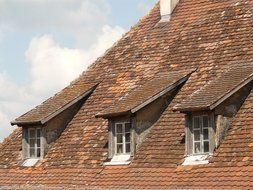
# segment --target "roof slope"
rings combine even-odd
[[[223,143],[224,149],[228,146],[229,153],[214,155],[213,164],[197,167],[180,167],[184,154],[184,114],[173,112],[172,108],[183,100],[215,78],[220,76],[234,64],[253,64],[253,0],[181,0],[174,12],[170,23],[162,27],[155,27],[160,19],[159,6],[155,7],[148,16],[143,19],[133,28],[101,58],[96,61],[78,80],[79,84],[89,84],[95,81],[102,81],[90,96],[59,138],[52,146],[38,169],[18,169],[17,164],[20,158],[21,148],[20,133],[14,133],[0,148],[0,164],[2,168],[7,167],[7,169],[0,170],[0,185],[17,185],[21,184],[31,188],[40,184],[45,185],[45,189],[52,186],[62,188],[61,182],[67,188],[83,188],[84,184],[90,188],[111,189],[125,187],[134,189],[155,188],[166,189],[175,188],[229,188],[252,189],[252,180],[253,162],[251,161],[253,150],[249,143],[253,139],[240,135],[244,133],[253,135],[251,130],[238,130],[232,128],[230,135]],[[104,167],[103,162],[107,159],[108,121],[94,116],[119,101],[119,99],[140,85],[162,72],[186,70],[193,68],[198,68],[185,84],[159,120],[151,129],[144,141],[138,149],[132,164],[124,168],[114,167]],[[252,114],[250,109],[243,109],[237,120],[237,126],[252,126]],[[237,162],[231,162],[233,151],[232,145],[236,147],[237,156],[242,149],[243,157],[250,157],[249,162],[243,162],[245,166],[237,166]],[[90,178],[82,177],[88,169],[91,173]],[[248,99],[242,107],[246,108],[250,105]],[[236,142],[243,142],[240,147]]]
[[[188,98],[181,103],[175,106],[174,110],[182,111],[201,110],[212,110],[226,99],[248,83],[253,80],[253,64],[238,64],[240,65],[233,66],[227,71],[222,74],[218,77],[211,81],[201,89],[195,92]]]
[[[95,88],[96,84],[84,84],[80,85],[76,84],[74,84],[64,89],[53,97],[48,99],[40,105],[18,118],[11,122],[13,124],[11,125],[32,124],[43,124],[48,121],[48,120],[66,109],[78,101],[91,93]]]
[[[145,106],[166,93],[173,90],[174,89],[179,85],[185,82],[194,70],[186,70],[188,71],[183,71],[169,72],[157,75],[152,79],[139,87],[138,87],[131,92],[126,94],[117,102],[112,106],[98,114],[97,116],[100,116],[105,117],[118,115],[130,112],[134,113],[140,109],[140,108]]]

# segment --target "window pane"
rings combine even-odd
[[[126,153],[130,153],[130,143],[127,143],[126,146]]]
[[[209,130],[208,129],[204,129],[203,132],[204,140],[208,140],[209,138]]]
[[[37,147],[40,147],[40,139],[37,139]]]
[[[125,131],[126,133],[130,132],[131,126],[131,124],[130,123],[126,123],[125,126]]]
[[[118,134],[117,137],[117,143],[123,143],[123,138],[122,134]]]
[[[30,148],[30,157],[35,157],[35,149],[34,148]]]
[[[208,128],[208,116],[204,116],[203,119],[203,126],[204,128]]]
[[[118,154],[122,154],[123,152],[123,144],[117,144],[117,152]]]
[[[39,158],[41,155],[40,148],[38,148],[37,151],[37,157]]]
[[[122,125],[123,124],[118,124],[116,125],[117,131],[117,133],[122,133],[123,132]]]
[[[37,137],[40,138],[41,136],[41,129],[37,129]]]
[[[34,129],[30,129],[30,138],[35,138],[35,130]]]
[[[129,142],[130,144],[130,133],[126,133],[126,143]]]
[[[200,141],[200,130],[194,130],[194,141]]]
[[[194,142],[194,152],[196,153],[200,153],[200,142],[196,142],[195,144]]]
[[[193,119],[194,123],[194,127],[193,125],[194,129],[199,129],[200,128],[199,121],[199,117],[194,117],[194,121]]]
[[[205,142],[204,143],[204,152],[209,152],[209,142],[207,141]]]
[[[35,139],[30,139],[30,147],[35,147]]]

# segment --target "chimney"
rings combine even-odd
[[[180,0],[160,0],[160,10],[161,18],[160,22],[166,22],[170,21],[171,16],[174,9],[179,1]]]

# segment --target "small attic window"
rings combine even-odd
[[[209,155],[213,153],[214,147],[214,120],[213,122],[214,115],[212,114],[199,114],[195,115],[189,115],[187,116],[187,120],[188,126],[186,126],[186,153],[188,156],[191,155]]]
[[[23,158],[24,162],[23,162],[22,166],[26,167],[30,167],[35,166],[40,159],[43,158],[44,153],[42,152],[44,151],[43,142],[42,128],[40,127],[30,127],[26,128],[23,128],[22,153]]]
[[[115,120],[110,120],[109,131],[109,148],[108,146],[109,153],[109,157],[110,161],[104,164],[107,165],[126,165],[130,163],[131,158],[133,151],[132,144],[133,146],[132,135],[133,131],[132,129],[131,122],[127,121],[128,119],[123,120],[119,119],[113,119]]]
[[[129,123],[116,123],[115,126],[115,155],[130,154],[131,150],[130,152],[131,138],[130,140],[131,134],[130,130],[131,128],[131,124]]]
[[[32,128],[28,129],[28,137],[29,153],[29,158],[40,158],[41,156],[41,128]]]
[[[193,140],[193,154],[205,154],[210,152],[209,146],[210,142],[209,133],[209,118],[206,114],[205,116],[194,116],[193,119],[193,136],[192,134]]]

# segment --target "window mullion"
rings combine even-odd
[[[125,155],[126,151],[126,144],[125,139],[126,133],[125,128],[125,124],[124,122],[123,129],[123,152]]]
[[[114,128],[114,132],[115,136],[114,137],[115,145],[114,143],[115,149],[115,153],[116,155],[118,151],[117,146],[118,143],[117,138],[118,133],[117,132],[117,125],[115,124]]]
[[[37,129],[35,127],[35,157],[37,157]]]
[[[204,137],[203,139],[203,116],[201,116],[199,122],[200,120],[200,143],[201,153],[204,153],[204,150],[203,143],[204,145],[203,141]]]

